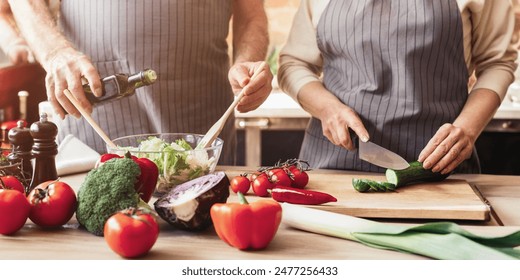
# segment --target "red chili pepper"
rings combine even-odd
[[[125,157],[130,158],[139,165],[141,170],[141,174],[135,186],[135,189],[140,196],[142,200],[146,202],[150,201],[152,195],[155,189],[157,182],[159,173],[157,165],[152,161],[146,158],[138,158],[134,156],[130,156],[130,153],[128,153],[124,156],[120,156],[116,154],[103,154],[100,159],[98,163],[102,163],[114,158],[123,158]]]
[[[329,202],[335,202],[338,200],[333,196],[323,192],[309,190],[305,190],[297,188],[290,187],[277,185],[276,187],[271,190],[271,195],[273,199],[279,202],[286,202],[294,204],[298,204],[313,205],[323,204]]]

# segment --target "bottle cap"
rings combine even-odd
[[[146,69],[142,72],[143,74],[143,83],[147,85],[153,84],[157,79],[157,75],[155,71],[151,69]]]
[[[28,97],[29,95],[30,94],[26,91],[19,91],[18,94],[19,97]]]

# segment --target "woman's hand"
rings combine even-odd
[[[421,152],[417,161],[423,162],[423,166],[426,170],[431,168],[433,172],[440,172],[443,174],[451,173],[458,165],[471,156],[474,146],[476,140],[461,128],[448,123],[440,127],[436,133]]]
[[[368,133],[357,113],[351,108],[342,103],[334,106],[327,107],[320,116],[321,123],[324,136],[335,145],[343,147],[348,150],[355,150],[356,148],[349,132],[349,128],[353,130],[357,134],[361,141],[365,142],[369,140]]]
[[[258,61],[259,62],[248,62],[236,63],[230,70],[228,74],[228,78],[233,90],[234,94],[238,95],[243,88],[244,90],[244,95],[237,106],[237,110],[240,112],[247,112],[257,108],[266,100],[272,89],[271,83],[273,78],[273,76],[267,64],[263,69],[257,69],[262,62]],[[253,81],[251,78],[254,73],[260,71]]]
[[[80,52],[69,46],[58,47],[48,55],[42,64],[47,73],[46,78],[46,86],[48,99],[54,108],[55,112],[63,119],[66,112],[76,117],[80,117],[80,113],[65,95],[63,92],[66,88],[74,95],[79,102],[88,112],[92,112],[92,107],[86,98],[82,85],[82,78],[86,79],[95,95],[99,97],[102,93],[101,86],[101,80],[97,71],[87,56]]]
[[[298,94],[298,101],[302,108],[321,121],[323,134],[327,139],[335,145],[343,147],[348,150],[355,150],[356,148],[351,138],[349,129],[353,130],[358,136],[361,141],[365,142],[369,140],[369,135],[360,118],[354,110],[340,101],[340,100],[324,87],[322,83],[318,81],[314,81],[308,83],[301,88]]]

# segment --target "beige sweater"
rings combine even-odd
[[[494,91],[503,100],[508,87],[514,80],[514,72],[517,66],[515,62],[517,55],[517,51],[513,45],[512,38],[515,22],[512,6],[510,0],[457,0],[460,9],[463,24],[464,48],[465,60],[469,73],[475,72],[477,80],[472,89],[485,88]],[[322,13],[329,2],[328,0],[302,0],[299,8],[295,16],[288,40],[280,54],[280,65],[278,75],[278,81],[282,90],[291,96],[294,100],[298,101],[298,93],[303,86],[310,82],[319,81],[323,64],[322,58],[316,42],[316,27]]]

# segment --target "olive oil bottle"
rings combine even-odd
[[[108,76],[102,79],[102,97],[96,97],[92,92],[88,83],[84,84],[83,87],[87,99],[93,104],[121,98],[134,94],[136,88],[151,85],[157,80],[157,75],[155,71],[150,69],[146,69],[137,73],[130,75],[123,73]]]

